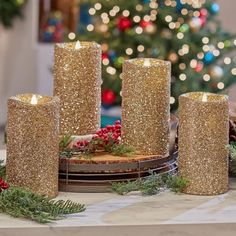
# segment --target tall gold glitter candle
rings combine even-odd
[[[155,155],[164,155],[168,153],[169,133],[169,123],[170,111],[169,107],[170,93],[170,86],[171,66],[170,62],[156,59],[133,59],[125,61],[123,68],[122,83],[122,142],[127,145],[133,146],[140,154]]]
[[[185,188],[184,192],[191,194],[204,195],[212,195],[224,193],[228,190],[228,152],[226,147],[228,143],[229,119],[228,98],[223,95],[218,95],[210,93],[193,92],[191,93],[184,94],[179,97],[179,120],[180,124],[179,131],[179,171],[181,176],[189,180],[189,185]]]
[[[27,187],[37,193],[55,197],[58,193],[58,162],[59,156],[58,151],[59,119],[59,98],[29,94],[13,96],[8,101],[8,113],[7,136],[7,159],[6,172],[8,181],[15,186],[22,186]]]
[[[56,44],[55,49],[54,81],[54,95],[58,96],[61,102],[60,119],[60,134],[71,133],[69,134],[78,135],[91,134],[96,132],[100,127],[100,117],[101,95],[101,46],[94,42],[78,42],[76,43],[68,43]]]

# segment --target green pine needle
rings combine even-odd
[[[65,151],[74,139],[73,138],[70,134],[65,134],[60,141],[59,146],[59,147],[61,151]]]
[[[122,182],[112,183],[112,184],[111,188],[113,192],[115,192],[120,195],[124,195],[130,192],[135,191],[139,191],[144,195],[154,195],[160,192],[161,189],[167,189],[167,188],[176,193],[181,192],[182,192],[185,187],[187,186],[188,182],[189,181],[185,179],[178,176],[172,175],[165,175],[151,174],[151,175],[145,178],[134,181]]]
[[[3,164],[3,160],[0,160],[0,178],[5,178],[6,174],[6,168]]]
[[[229,146],[228,144],[229,153],[230,151],[231,160],[229,164],[229,169],[230,173],[234,176],[236,176],[236,143],[234,142],[232,142],[232,144],[231,142]]]
[[[36,194],[26,188],[14,187],[11,186],[9,189],[3,191],[0,195],[0,212],[8,214],[13,217],[30,219],[39,223],[47,223],[64,218],[65,214],[70,214],[77,213],[81,212],[85,210],[85,206],[79,203],[75,203],[69,200],[66,201],[62,200],[54,200],[46,196]]]
[[[120,156],[129,157],[133,156],[135,153],[135,149],[133,147],[122,144],[115,144],[117,145],[113,145],[111,149],[111,153],[116,156]]]

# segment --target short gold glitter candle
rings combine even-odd
[[[58,137],[59,133],[59,98],[29,94],[24,94],[11,97],[8,101],[8,112],[7,135],[7,159],[6,172],[8,181],[13,185],[27,187],[39,194],[43,194],[55,197],[58,193],[58,169],[59,149],[58,145],[59,141]]]
[[[210,93],[194,92],[190,93],[184,94],[179,97],[179,120],[180,124],[179,131],[179,171],[181,176],[187,179],[190,182],[184,191],[186,193],[200,195],[214,195],[224,193],[228,190],[228,153],[227,149],[229,133],[229,117],[228,98],[223,95],[218,95]]]
[[[170,62],[156,59],[133,59],[125,61],[123,68],[122,83],[122,142],[127,145],[133,146],[136,150],[138,152],[142,154],[153,155],[164,155],[168,153],[169,139],[169,124],[170,110],[169,106],[170,94],[170,86],[171,66]]]
[[[94,42],[78,42],[76,43],[64,43],[55,45],[55,54],[54,77],[54,94],[60,98],[61,105],[60,114],[60,134],[69,133],[73,135],[82,135],[95,133],[100,127],[100,117],[101,95],[101,46]]]

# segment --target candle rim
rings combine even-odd
[[[180,95],[180,97],[183,97],[196,102],[209,103],[217,103],[225,101],[228,101],[228,96],[223,94],[218,94],[207,92],[202,92],[198,91],[200,92],[190,92]],[[207,101],[203,101],[202,98],[205,93],[207,96]],[[213,97],[217,99],[212,99],[210,98],[214,98]],[[196,95],[194,98],[193,95]]]
[[[22,104],[32,106],[44,106],[56,102],[54,101],[59,101],[59,97],[55,96],[39,95],[41,94],[33,93],[25,93],[23,94],[18,94],[9,98],[9,102],[11,100],[19,102]],[[34,94],[36,96],[38,100],[37,104],[32,104],[31,101],[32,98]],[[22,97],[27,97],[24,101],[22,98]]]
[[[172,65],[171,64],[171,62],[169,61],[156,58],[134,58],[132,59],[125,60],[125,62],[130,63],[136,66],[147,67],[147,68],[150,67],[168,66]],[[151,65],[144,65],[145,60],[149,60],[150,64]]]
[[[80,41],[79,39],[80,44],[80,48],[76,49],[75,47],[78,40],[73,42],[56,43],[55,46],[56,47],[62,48],[67,50],[74,51],[78,51],[82,50],[86,48],[91,48],[96,47],[100,48],[102,46],[94,41]]]

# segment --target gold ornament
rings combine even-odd
[[[15,186],[27,187],[36,193],[43,194],[54,197],[58,194],[58,161],[59,149],[58,145],[59,125],[59,99],[56,97],[52,97],[29,94],[25,94],[12,97],[8,100],[8,113],[7,136],[7,158],[6,173],[8,181]]]
[[[122,83],[122,142],[135,148],[140,154],[157,155],[164,155],[168,153],[169,133],[169,121],[170,109],[169,105],[170,95],[170,86],[171,66],[170,62],[154,59],[134,59],[125,61],[123,66]]]
[[[193,17],[189,22],[189,26],[192,31],[194,32],[198,32],[200,30],[201,26],[201,19],[197,17]]]
[[[193,92],[191,93],[184,94],[179,97],[179,141],[179,172],[181,177],[185,178],[190,182],[184,191],[186,193],[200,195],[214,195],[224,193],[228,191],[228,151],[226,147],[228,145],[229,129],[229,117],[228,98],[223,95],[218,95],[210,93]]]
[[[157,29],[156,25],[152,24],[151,24],[146,27],[145,28],[145,32],[149,33],[150,34],[154,34],[155,33]]]
[[[221,79],[223,77],[223,73],[224,73],[222,68],[220,66],[214,65],[216,66],[211,66],[209,70],[209,74],[212,78],[217,79]]]

